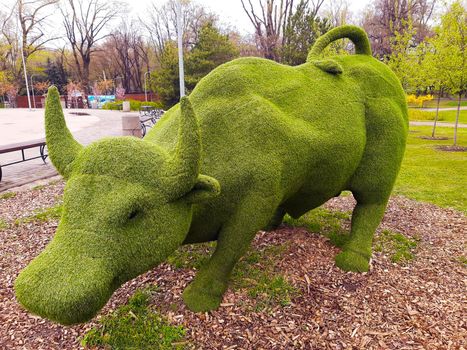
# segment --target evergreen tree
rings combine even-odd
[[[57,60],[52,61],[50,58],[47,58],[47,62],[45,72],[47,76],[47,80],[58,88],[60,93],[63,94],[66,92],[66,87],[68,80],[68,75],[61,61]]]
[[[185,76],[187,93],[193,90],[199,81],[216,67],[239,56],[239,51],[229,39],[228,35],[222,35],[212,22],[207,22],[202,28],[196,42],[191,51],[184,53],[185,57]],[[159,68],[152,73],[151,84],[153,90],[160,98],[165,108],[167,109],[176,104],[179,100],[180,91],[179,86],[179,74],[177,45],[173,42],[167,42],[160,57]]]
[[[197,43],[195,44],[186,61],[186,71],[187,69],[186,83],[187,89],[191,91],[201,79],[218,66],[231,60],[239,56],[239,51],[229,39],[229,36],[221,34],[217,28],[215,28],[212,22],[207,22],[201,29]]]
[[[302,64],[306,62],[307,56],[310,49],[318,37],[333,28],[326,18],[321,18],[315,15],[308,5],[308,1],[304,0],[301,0],[293,14],[288,19],[284,32],[283,43],[281,51],[281,59],[282,63],[294,66]]]
[[[180,91],[179,84],[179,78],[178,55],[176,42],[167,42],[164,47],[163,51],[160,56],[158,68],[151,73],[151,86],[154,93],[158,95],[165,109],[167,109],[176,104],[179,100]]]

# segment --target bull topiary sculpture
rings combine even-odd
[[[346,190],[350,190],[357,201],[352,218],[351,234],[336,260],[337,267],[352,271],[368,271],[371,254],[372,237],[382,218],[403,157],[408,127],[405,97],[398,79],[385,65],[372,57],[367,35],[358,27],[344,26],[332,30],[320,38],[310,52],[307,63],[293,68],[260,58],[242,58],[220,66],[203,79],[190,95],[169,111],[144,140],[120,137],[103,139],[84,148],[74,140],[65,123],[57,89],[53,86],[49,91],[45,116],[47,142],[52,162],[67,181],[64,194],[63,213],[56,235],[46,249],[21,272],[15,284],[17,298],[24,307],[34,313],[63,324],[71,324],[89,320],[102,308],[115,290],[123,283],[160,264],[182,244],[217,241],[216,250],[183,293],[184,302],[192,311],[205,311],[217,308],[227,287],[229,276],[234,266],[248,248],[257,231],[278,225],[286,213],[298,217]],[[355,45],[356,54],[320,60],[318,56],[329,43],[340,38],[350,38]]]

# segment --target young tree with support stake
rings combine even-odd
[[[432,42],[434,47],[436,58],[436,69],[446,75],[446,87],[450,93],[457,95],[458,99],[457,111],[454,132],[454,146],[457,146],[457,135],[462,95],[466,92],[467,84],[467,11],[459,0],[451,5],[449,9],[441,18],[441,25],[435,29],[437,34]]]
[[[439,116],[440,101],[442,95],[446,90],[447,83],[448,79],[447,72],[441,60],[442,58],[441,56],[437,55],[435,47],[432,42],[432,40],[430,40],[427,45],[428,48],[427,53],[423,62],[423,71],[426,72],[427,76],[434,88],[438,90],[438,95],[437,100],[436,111],[431,136],[434,140],[436,137],[436,129]]]

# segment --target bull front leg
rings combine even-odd
[[[247,200],[244,200],[240,208],[229,222],[224,225],[219,235],[215,251],[208,262],[200,268],[194,279],[186,289],[183,294],[183,300],[190,310],[197,312],[205,312],[218,308],[222,300],[223,295],[227,288],[230,275],[235,265],[242,256],[246,253],[256,233],[267,225],[271,218],[274,214],[277,206],[273,196],[265,198],[251,197]]]

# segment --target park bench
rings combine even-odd
[[[8,166],[13,165],[27,161],[41,158],[44,163],[46,163],[46,159],[48,156],[45,152],[46,143],[44,139],[36,140],[0,146],[0,154],[10,153],[12,152],[21,151],[22,158],[23,159],[4,164],[0,163],[0,183],[2,180],[2,168]],[[39,149],[39,156],[26,158],[24,151],[28,149],[36,148],[37,146]]]

